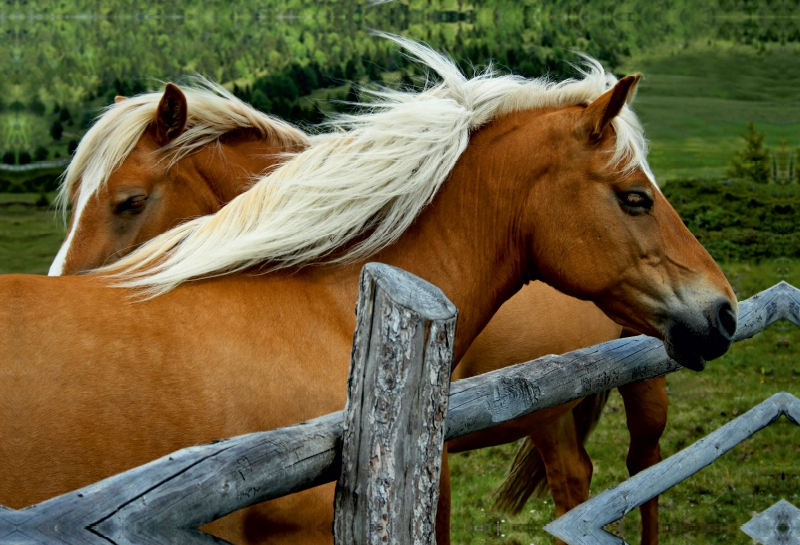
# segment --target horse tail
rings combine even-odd
[[[493,492],[495,499],[492,508],[500,512],[511,514],[517,514],[521,512],[526,502],[531,496],[542,497],[548,493],[548,484],[544,462],[540,454],[528,436],[522,442],[511,464],[508,474],[504,480]],[[578,439],[583,445],[596,426],[609,395],[609,390],[595,394],[589,395],[573,408],[573,413]]]
[[[503,481],[492,493],[495,497],[492,509],[501,513],[516,514],[521,512],[526,502],[531,496],[540,497],[544,495],[548,489],[548,484],[543,460],[530,438],[526,436],[517,451],[507,475]]]
[[[573,416],[579,441],[585,445],[588,438],[598,423],[603,410],[608,400],[610,389],[599,393],[589,395],[573,408]]]

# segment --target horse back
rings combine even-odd
[[[339,286],[311,288],[301,275],[271,278],[242,275],[188,284],[164,296],[148,301],[135,301],[128,290],[110,288],[98,276],[46,277],[11,275],[0,277],[0,293],[6,304],[0,305],[0,450],[4,462],[0,467],[0,503],[16,509],[86,485],[184,447],[221,438],[287,425],[341,409],[344,404],[349,348],[354,322],[351,303],[338,313],[331,300]],[[330,365],[339,358],[342,365]]]

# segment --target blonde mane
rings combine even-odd
[[[160,91],[138,95],[111,105],[104,109],[92,127],[83,138],[64,174],[57,198],[58,207],[64,212],[74,198],[73,214],[77,214],[88,199],[104,186],[112,172],[126,159],[155,117],[157,107],[163,95]],[[213,142],[223,135],[236,129],[256,129],[264,139],[274,140],[279,146],[307,145],[308,139],[305,134],[283,121],[260,112],[237,98],[221,86],[196,75],[181,87],[188,104],[188,117],[184,132],[159,151],[173,163]]]
[[[188,280],[225,274],[257,266],[270,270],[321,262],[345,262],[367,257],[395,241],[431,201],[468,144],[470,132],[504,113],[537,108],[588,105],[617,82],[597,61],[586,57],[581,78],[555,83],[545,78],[531,79],[497,74],[490,68],[468,80],[451,60],[423,45],[400,37],[386,36],[403,46],[410,56],[437,75],[439,82],[420,92],[388,90],[372,91],[374,102],[362,105],[365,114],[340,116],[336,122],[338,131],[313,137],[309,148],[299,153],[213,215],[197,218],[162,234],[129,255],[98,272],[114,275],[119,286],[142,289],[145,297],[155,297]],[[640,124],[627,104],[613,122],[617,137],[610,163],[626,172],[641,167],[649,174],[646,158],[647,147]],[[334,260],[330,254],[358,236],[362,239]]]

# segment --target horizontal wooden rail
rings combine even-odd
[[[557,356],[549,356],[452,383],[451,392],[447,439],[458,437],[543,409],[639,380],[657,377],[683,368],[669,358],[661,341],[650,337],[639,336],[611,341]],[[785,319],[800,326],[800,290],[782,282],[739,304],[739,325],[733,340],[737,341],[749,338],[778,320]]]
[[[19,511],[0,510],[0,543],[104,543],[130,543],[128,528],[137,528],[136,543],[212,543],[194,528],[251,505],[336,480],[339,474],[343,417],[341,411],[289,427],[245,435],[206,445],[191,447],[81,489]],[[669,359],[661,341],[641,336],[616,340],[558,356],[549,356],[451,384],[446,438],[450,440],[539,410],[635,381],[660,376],[682,368]],[[781,318],[800,326],[800,291],[783,282],[739,304],[739,327],[735,340],[747,339]],[[80,529],[75,533],[66,532],[69,527]]]

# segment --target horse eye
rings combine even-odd
[[[148,197],[139,195],[141,196],[135,196],[127,199],[115,207],[115,213],[118,214],[126,213],[133,214],[139,214],[144,208]]]
[[[653,205],[653,201],[647,194],[642,192],[633,191],[622,193],[619,196],[620,201],[624,209],[629,213],[634,214],[643,213],[650,210]]]

